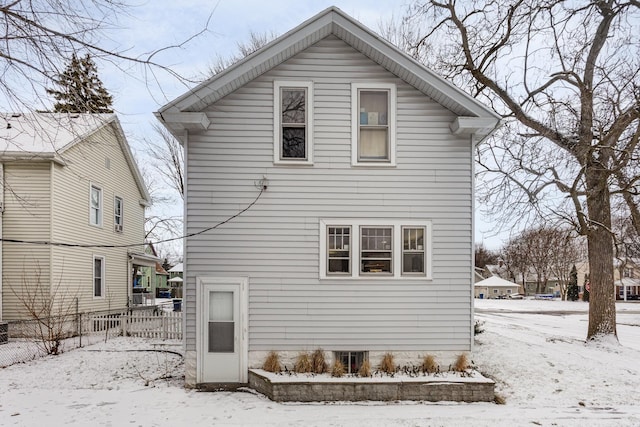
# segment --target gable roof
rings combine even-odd
[[[474,287],[519,287],[519,285],[510,281],[501,278],[497,276],[492,276],[476,283],[475,283]]]
[[[105,126],[111,126],[136,183],[142,197],[141,204],[151,205],[151,198],[146,186],[135,161],[119,121],[115,114],[94,114],[40,113],[29,113],[27,114],[0,114],[0,160],[21,160],[40,161],[45,160],[57,162],[62,165],[66,165],[64,153],[71,148]]]
[[[179,263],[175,265],[175,266],[168,270],[169,273],[182,273],[183,271],[183,263]]]
[[[322,39],[330,35],[336,36],[372,60],[465,120],[452,123],[452,131],[457,132],[476,133],[481,136],[487,135],[499,124],[500,116],[495,112],[413,59],[357,21],[352,18],[336,7],[329,7],[315,16],[199,85],[161,108],[155,115],[179,138],[184,130],[196,131],[206,129],[210,122],[201,111],[207,106],[213,103],[292,57]]]

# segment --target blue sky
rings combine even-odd
[[[380,24],[394,17],[402,16],[407,0],[366,1],[358,0],[327,1],[243,0],[221,0],[217,2],[200,0],[167,1],[163,0],[143,3],[130,9],[128,17],[124,15],[118,18],[121,29],[111,35],[114,45],[134,55],[181,43],[208,25],[208,30],[180,48],[163,51],[154,57],[155,61],[167,65],[184,77],[199,79],[219,57],[229,57],[237,52],[237,43],[247,41],[251,32],[283,34],[327,7],[336,6],[377,32]],[[156,121],[152,113],[167,102],[180,95],[196,83],[186,84],[162,72],[145,76],[143,67],[133,66],[124,73],[107,63],[98,63],[100,75],[114,99],[114,105],[133,148],[141,162],[144,163],[142,139],[156,136],[149,126]],[[494,249],[500,246],[501,240],[488,231],[491,226],[478,216],[476,223],[476,242],[483,241],[487,247]],[[159,214],[169,214],[165,210]]]

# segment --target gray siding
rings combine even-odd
[[[256,205],[236,219],[215,230],[189,239],[186,244],[187,350],[195,350],[195,277],[200,276],[249,276],[249,350],[294,350],[321,347],[327,350],[469,350],[471,341],[472,155],[470,140],[453,136],[448,127],[456,116],[333,36],[323,40],[206,109],[211,124],[207,133],[189,136],[187,155],[188,163],[187,233],[192,233],[211,226],[245,208],[259,193],[254,183],[266,175],[270,185]],[[425,219],[432,221],[432,280],[319,280],[319,220],[325,218]],[[351,167],[351,82],[391,82],[397,84],[397,168]],[[273,166],[273,81],[279,79],[314,80],[314,166]]]

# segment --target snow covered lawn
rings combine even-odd
[[[640,409],[638,389],[640,375],[640,303],[618,303],[618,329],[621,345],[613,344],[588,345],[584,343],[587,321],[586,304],[555,301],[476,300],[477,319],[484,323],[485,332],[477,336],[473,360],[480,371],[496,379],[496,392],[506,399],[506,405],[402,402],[390,403],[279,404],[250,392],[203,393],[182,388],[183,368],[179,343],[127,338],[118,338],[59,355],[0,369],[0,425],[7,426],[244,426],[459,426],[463,425],[482,426],[635,426],[640,425]]]

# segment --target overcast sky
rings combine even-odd
[[[205,27],[209,29],[180,48],[163,51],[154,57],[155,61],[170,66],[181,75],[188,78],[201,79],[218,57],[229,57],[237,53],[237,43],[247,41],[252,31],[258,34],[269,33],[283,34],[331,5],[338,7],[373,30],[378,32],[380,24],[403,15],[408,0],[365,1],[361,0],[308,1],[284,0],[222,0],[216,1],[194,0],[150,0],[131,9],[129,16],[119,17],[119,24],[123,29],[113,34],[113,43],[122,49],[126,48],[131,53],[138,54],[181,43]],[[132,146],[138,157],[144,163],[142,138],[154,136],[149,124],[156,121],[152,114],[167,102],[182,94],[196,83],[185,85],[169,75],[159,72],[152,76],[143,74],[143,69],[134,67],[123,73],[109,65],[99,63],[99,74],[114,98],[114,105]],[[501,245],[500,238],[494,237],[488,231],[490,227],[477,215],[476,242],[484,241],[487,247],[494,249]]]

